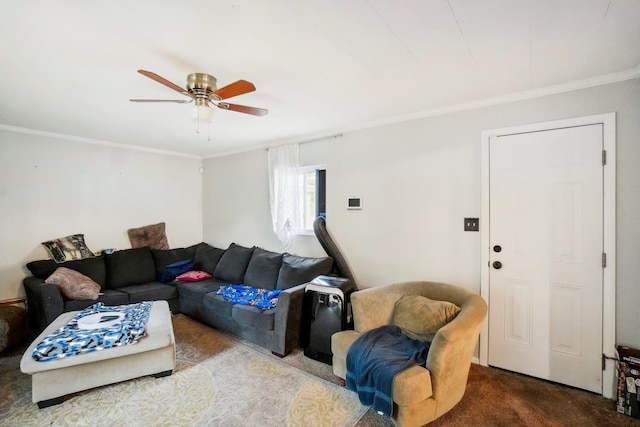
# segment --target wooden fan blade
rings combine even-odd
[[[189,103],[193,101],[183,100],[170,100],[150,99],[130,99],[131,102],[148,103]]]
[[[268,114],[268,110],[260,108],[253,107],[226,103],[218,103],[217,106],[222,109],[234,111],[254,115],[259,116],[263,116]]]
[[[185,89],[173,83],[154,73],[149,71],[143,70],[138,70],[139,73],[147,77],[168,87],[182,94],[187,96],[191,96]]]
[[[219,89],[213,92],[212,91],[212,95],[219,97],[219,99],[225,99],[251,92],[256,90],[255,86],[251,83],[247,81],[243,80],[239,80],[234,83],[230,84]]]

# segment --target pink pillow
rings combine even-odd
[[[212,275],[204,271],[199,271],[195,270],[193,271],[189,271],[178,276],[175,279],[179,281],[194,282],[200,281],[212,278]]]

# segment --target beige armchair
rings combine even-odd
[[[342,331],[332,335],[333,373],[344,380],[346,376],[346,359],[348,351],[353,342],[364,332],[390,323],[395,303],[404,295],[420,295],[433,300],[450,301],[462,309],[453,320],[438,330],[431,344],[425,368],[416,365],[396,375],[393,384],[393,394],[394,406],[392,420],[397,426],[421,426],[430,422],[447,412],[461,400],[465,391],[471,360],[478,342],[479,332],[487,311],[487,305],[482,297],[463,288],[447,284],[421,281],[399,283],[371,288],[355,292],[351,296],[355,330]]]

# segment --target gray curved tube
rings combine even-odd
[[[323,217],[317,217],[313,224],[314,228],[314,232],[318,240],[323,248],[329,256],[333,257],[337,272],[340,276],[351,280],[354,285],[355,289],[358,289],[357,283],[342,253],[328,232],[326,227],[326,223]]]

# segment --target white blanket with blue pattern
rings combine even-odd
[[[32,352],[32,357],[37,361],[44,362],[119,346],[132,344],[145,335],[145,326],[148,319],[152,303],[147,301],[140,303],[116,306],[106,306],[102,303],[97,303],[83,310],[68,323],[43,339]],[[85,329],[78,326],[78,321],[84,317],[101,313],[110,314],[115,312],[124,313],[124,319],[108,327],[89,329]]]

